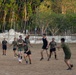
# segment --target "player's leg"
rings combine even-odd
[[[70,60],[68,59],[66,59],[64,60],[68,67],[67,71],[68,70],[71,70],[73,66],[70,62]]]
[[[50,55],[49,53],[48,62],[50,60],[52,53],[51,49],[50,51]]]
[[[16,57],[17,55],[16,51],[18,50],[15,48],[13,48],[14,56]]]
[[[22,58],[22,53],[23,53],[21,49],[20,54],[21,60]]]
[[[4,56],[4,46],[2,44],[2,52]]]
[[[20,58],[20,51],[18,49],[18,58]]]
[[[24,59],[26,62],[26,64],[28,64],[27,55],[28,54],[24,53]]]
[[[3,50],[3,56],[4,54],[4,48]]]
[[[49,57],[48,50],[46,50],[47,57]]]
[[[16,53],[15,55],[16,52],[13,48],[14,57],[16,57]]]
[[[54,55],[56,60],[57,60],[57,55],[56,51],[54,51]]]
[[[19,48],[18,51],[18,55],[21,60],[22,58],[22,48]]]
[[[6,48],[4,51],[4,55],[6,55]]]
[[[5,45],[3,47],[3,55],[6,55],[6,49],[7,49]]]
[[[22,63],[21,55],[21,51],[18,51],[18,59],[19,63]]]
[[[44,48],[41,52],[41,57],[40,61],[43,60],[43,56]]]
[[[15,57],[18,56],[17,51],[16,49],[14,52]]]
[[[29,60],[29,64],[32,64],[31,59],[31,54],[28,55]]]
[[[6,45],[5,48],[4,53],[6,56],[7,47]]]

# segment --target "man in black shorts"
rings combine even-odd
[[[16,52],[17,48],[17,42],[15,37],[13,43],[12,41],[13,49],[14,55],[16,58],[17,54]]]
[[[27,56],[29,58],[29,64],[31,64],[31,51],[30,51],[30,46],[32,47],[32,45],[30,44],[29,37],[30,37],[30,35],[27,35],[24,41],[23,45],[24,45],[24,58],[27,64],[28,62],[26,59]],[[29,45],[30,45],[30,46]]]
[[[49,43],[50,49],[50,54],[48,60],[48,62],[51,57],[52,53],[53,52],[54,52],[55,58],[57,61],[57,56],[56,49],[56,45],[57,45],[54,38],[51,39],[53,40]]]
[[[4,37],[4,41],[3,39],[2,43],[3,55],[6,55],[7,46],[7,42]]]
[[[43,44],[42,48],[43,50],[41,52],[41,57],[40,61],[44,59],[43,57],[43,53],[45,49],[46,51],[46,52],[48,58],[48,53],[47,49],[48,43],[46,36],[46,34],[43,34],[43,39],[42,37]]]

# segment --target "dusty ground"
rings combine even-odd
[[[62,49],[59,51],[57,51],[58,59],[60,60],[55,60],[53,54],[51,60],[49,61],[47,61],[47,58],[45,53],[44,51],[44,55],[45,59],[43,61],[39,61],[40,59],[40,57],[41,45],[32,45],[35,46],[31,49],[32,53],[32,64],[30,65],[25,63],[24,59],[22,63],[23,64],[18,63],[18,59],[16,58],[14,58],[12,48],[9,47],[7,52],[7,56],[3,56],[2,54],[2,50],[0,48],[0,75],[76,75],[76,44],[70,44],[70,47],[72,52],[72,56],[71,60],[74,65],[74,66],[73,70],[69,71],[65,70],[67,69],[67,67],[63,60],[64,57]]]

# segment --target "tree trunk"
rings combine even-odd
[[[14,20],[14,14],[15,14],[13,10],[12,12],[11,23],[11,30],[13,28]]]
[[[26,27],[27,16],[27,12],[26,5],[25,3],[24,10],[24,17],[23,15],[24,23],[24,31]]]
[[[5,10],[4,12],[3,23],[2,32],[6,31],[5,30],[6,22],[6,16],[7,14]]]

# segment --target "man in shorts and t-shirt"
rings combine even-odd
[[[57,60],[56,46],[58,44],[56,43],[54,38],[51,39],[53,40],[49,43],[50,49],[50,54],[48,60],[49,62],[49,58],[50,59],[53,52],[54,52],[55,59]]]
[[[29,39],[30,35],[27,35],[24,41],[24,58],[27,64],[28,62],[26,59],[27,56],[29,59],[29,64],[31,64],[31,55],[30,46],[32,47],[31,43],[30,45],[30,41]]]
[[[44,59],[43,56],[44,49],[46,52],[48,58],[48,53],[47,49],[48,43],[46,36],[46,34],[43,34],[43,39],[42,37],[43,44],[41,53],[41,57],[40,61]]]
[[[2,43],[3,55],[6,55],[7,46],[7,42],[4,37],[4,41],[3,39]]]
[[[12,42],[14,54],[15,58],[17,55],[16,51],[17,49],[17,42],[15,37],[13,42]]]
[[[17,41],[18,50],[18,54],[19,62],[22,62],[22,57],[23,45],[23,40],[21,35],[20,35],[18,40]]]
[[[68,70],[71,70],[73,66],[70,61],[71,57],[71,52],[69,47],[65,42],[65,38],[61,38],[61,46],[58,47],[59,49],[61,47],[63,50],[65,56],[64,59],[65,62],[68,67],[67,71]]]

